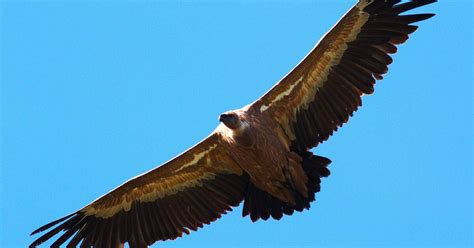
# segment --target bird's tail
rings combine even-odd
[[[245,216],[250,215],[252,221],[256,221],[259,219],[267,220],[270,216],[273,218],[278,220],[282,218],[283,214],[292,215],[295,210],[300,212],[310,208],[310,203],[315,200],[315,193],[320,191],[321,177],[326,177],[330,175],[330,170],[326,167],[332,162],[327,158],[315,155],[310,152],[299,153],[302,159],[301,165],[308,178],[307,184],[308,196],[304,197],[295,190],[293,192],[295,201],[295,205],[284,202],[264,191],[256,187],[253,183],[249,181],[244,201],[243,211],[242,215]]]

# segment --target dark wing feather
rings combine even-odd
[[[285,132],[291,144],[291,150],[300,152],[305,151],[325,141],[341,126],[347,121],[362,103],[361,95],[373,93],[376,80],[382,79],[392,61],[390,55],[397,51],[396,45],[403,43],[408,39],[408,35],[414,32],[417,28],[413,23],[430,18],[435,14],[419,14],[399,15],[405,12],[429,4],[436,2],[436,0],[414,0],[402,3],[398,0],[362,0],[352,8],[316,46],[305,58],[302,62],[268,92],[250,107],[254,111],[260,112],[264,115],[269,115],[277,121]]]
[[[47,231],[29,246],[35,247],[57,235],[63,232],[53,243],[51,247],[58,247],[69,241],[68,247],[74,247],[80,243],[82,247],[119,247],[125,243],[129,243],[130,247],[146,247],[159,240],[175,239],[217,219],[243,200],[248,178],[226,153],[218,134],[214,134],[196,146],[160,167],[129,181],[80,210],[74,213],[45,225],[34,231],[32,235],[43,231]]]

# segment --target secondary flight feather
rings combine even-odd
[[[76,212],[38,228],[31,235],[46,231],[29,246],[35,247],[57,235],[51,247],[58,247],[63,244],[72,247],[123,247],[127,242],[132,248],[149,246],[157,241],[175,239],[214,221],[232,208],[244,201],[243,216],[250,215],[252,221],[271,218],[278,219],[309,208],[320,188],[321,178],[329,175],[329,159],[313,154],[310,150],[326,140],[345,123],[361,104],[361,95],[373,93],[376,80],[382,79],[392,61],[390,55],[397,51],[397,45],[404,43],[417,28],[413,23],[430,18],[435,14],[401,14],[407,11],[432,3],[437,0],[415,0],[404,2],[397,0],[359,0],[298,65],[270,90],[255,102],[241,109],[226,112],[219,116],[221,124],[205,139],[179,156],[152,170],[130,180]]]

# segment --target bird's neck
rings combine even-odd
[[[240,125],[236,128],[235,129],[231,129],[222,124],[222,126],[219,131],[220,131],[225,138],[227,140],[231,143],[239,144],[242,145],[246,146],[250,146],[253,144],[253,140],[251,132],[251,128],[249,123],[245,121],[240,121]]]

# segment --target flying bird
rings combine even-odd
[[[273,218],[278,220],[287,215],[310,208],[310,203],[315,200],[315,193],[320,191],[321,178],[329,176],[328,165],[332,162],[327,158],[313,154],[310,150],[325,141],[350,118],[362,103],[360,96],[373,93],[376,80],[382,79],[392,61],[391,55],[397,52],[397,45],[404,43],[417,28],[413,23],[430,18],[435,14],[401,14],[412,9],[436,2],[436,0],[415,0],[404,2],[397,0],[359,0],[318,43],[298,65],[258,100],[240,109],[226,112],[218,116],[220,123],[209,136],[188,150],[153,170],[133,178],[79,210],[34,230],[31,235],[47,231],[29,246],[33,248],[58,235],[51,247],[58,247],[67,242],[67,247],[123,247],[126,242],[131,248],[146,247],[158,241],[175,239],[214,221],[243,201],[243,216],[250,216],[252,221]]]

